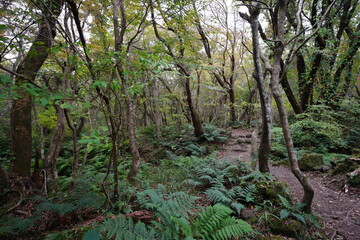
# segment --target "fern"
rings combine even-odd
[[[209,124],[204,124],[203,127],[204,132],[203,137],[209,142],[224,142],[228,139],[226,137],[220,136],[226,132],[222,129],[216,127],[216,126]]]
[[[152,221],[151,229],[159,235],[159,239],[180,239],[181,236],[190,234],[189,225],[188,220],[192,212],[195,207],[195,201],[200,197],[191,196],[184,192],[176,192],[169,195],[165,194],[165,187],[159,184],[158,189],[154,189],[146,190],[137,194],[138,202],[144,207],[153,211],[154,211],[155,215],[160,221]]]
[[[247,186],[243,187],[238,186],[234,188],[235,199],[242,202],[250,203],[255,201],[255,197],[257,193],[257,190],[255,185],[245,185]]]
[[[252,171],[252,172],[240,178],[242,180],[248,181],[249,180],[254,182],[259,181],[271,181],[272,179],[270,175],[266,173],[265,174],[258,171]]]
[[[205,192],[207,196],[212,203],[220,203],[233,209],[240,215],[241,211],[241,210],[246,207],[240,203],[236,202],[236,200],[234,200],[235,194],[233,190],[228,190],[223,187],[221,188],[211,188],[207,190]]]
[[[292,217],[301,222],[304,224],[308,222],[319,228],[321,227],[321,225],[312,214],[308,214],[304,212],[301,211],[305,205],[304,203],[300,203],[293,206],[291,204],[287,199],[280,195],[277,196],[280,198],[281,202],[285,208],[285,209],[280,210],[280,217],[281,219],[285,219],[291,217]]]
[[[231,209],[221,204],[217,204],[213,206],[208,206],[204,211],[200,212],[194,222],[194,237],[200,237],[203,239],[230,239],[237,238],[255,233],[255,232],[249,224],[242,220],[238,220],[231,216],[230,216],[233,212]]]
[[[126,220],[125,216],[120,214],[119,216],[113,219],[106,219],[99,228],[99,230],[106,239],[113,238],[117,240],[149,240],[156,239],[156,235],[155,232],[147,229],[144,223],[140,222],[135,224],[131,218],[127,219]]]

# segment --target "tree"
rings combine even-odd
[[[151,1],[151,2],[151,15],[154,32],[159,41],[164,45],[166,54],[172,58],[174,62],[173,62],[180,74],[180,80],[182,81],[191,118],[194,129],[194,135],[197,137],[201,137],[204,133],[200,116],[195,106],[190,85],[191,75],[191,70],[184,60],[186,59],[185,54],[186,48],[191,36],[188,34],[186,25],[190,20],[186,18],[190,14],[185,12],[185,8],[191,6],[189,2],[185,1],[172,4],[166,6],[166,3],[161,3],[161,1]],[[158,24],[155,17],[155,8],[156,10],[155,2],[157,3],[157,8],[163,21],[165,22],[169,38],[164,38],[159,30]],[[168,11],[163,11],[164,4],[168,9]]]
[[[24,177],[30,177],[32,148],[32,96],[27,88],[33,83],[37,75],[37,73],[47,58],[49,54],[56,31],[56,21],[61,11],[63,4],[63,0],[50,0],[43,2],[39,1],[37,6],[41,12],[41,18],[39,22],[39,27],[38,32],[28,52],[25,57],[21,62],[16,70],[15,84],[18,88],[16,94],[17,94],[17,98],[13,100],[13,104],[11,116],[12,136],[13,151],[15,156],[11,164],[11,172],[17,175]]]
[[[214,41],[216,45],[212,46],[210,38],[203,26],[196,5],[194,0],[193,5],[193,9],[195,13],[197,30],[200,36],[206,56],[208,64],[214,68],[211,72],[218,83],[228,94],[229,98],[230,116],[230,121],[235,122],[237,118],[236,113],[235,85],[236,79],[239,74],[237,72],[241,66],[239,61],[240,57],[238,52],[240,47],[239,40],[242,34],[238,31],[236,23],[231,24],[229,9],[227,3],[224,1],[217,1],[213,7],[211,3],[211,11],[213,14],[217,25],[223,26],[226,29],[222,29],[219,31],[223,36],[219,39],[226,38],[219,43]],[[220,55],[220,60],[213,58],[214,53]],[[219,64],[215,63],[219,62]]]
[[[253,76],[256,81],[259,93],[261,106],[262,125],[262,131],[258,154],[259,170],[262,172],[269,172],[268,160],[270,151],[270,148],[272,117],[270,102],[270,98],[266,90],[265,81],[266,71],[270,70],[271,72],[271,68],[268,62],[266,62],[267,68],[265,72],[263,69],[261,47],[260,49],[259,31],[260,25],[258,20],[260,12],[259,3],[257,3],[253,6],[249,7],[250,16],[241,12],[240,15],[241,17],[250,23],[252,31],[253,50],[254,70]]]
[[[285,39],[285,25],[287,5],[285,0],[279,0],[273,6],[272,3],[268,6],[265,2],[257,1],[253,1],[253,4],[246,4],[252,13],[255,11],[255,13],[259,12],[263,4],[268,11],[270,16],[271,24],[272,39],[268,41],[272,41],[271,50],[272,60],[271,67],[269,66],[271,73],[271,91],[276,103],[280,119],[288,155],[291,170],[303,187],[304,191],[304,195],[302,201],[305,205],[304,210],[310,212],[311,210],[311,206],[314,194],[314,191],[307,177],[300,171],[290,131],[287,112],[282,99],[282,95],[280,89],[280,82],[282,78],[282,74],[286,74],[287,66],[282,67],[282,60],[285,48],[292,42]],[[260,25],[256,26],[257,22],[253,20],[252,25],[253,39],[255,38],[255,42],[253,44],[258,48],[257,52],[261,50],[256,40],[257,34],[254,34],[254,31],[260,31],[261,34],[264,34]],[[299,49],[299,47],[295,48],[296,40],[294,44],[290,45],[289,54],[287,58],[286,64],[289,64],[291,58]],[[300,15],[302,11],[302,1],[300,1],[297,6],[297,20],[300,25]],[[267,66],[270,61],[268,57],[267,59],[263,53],[263,59]],[[241,15],[246,19],[250,19],[249,15],[243,14]],[[295,39],[300,31],[299,27],[295,33]],[[268,40],[267,36],[263,36],[263,38]],[[309,38],[305,40],[306,42]]]

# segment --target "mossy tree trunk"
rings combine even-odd
[[[17,75],[15,79],[15,85],[18,87],[16,93],[18,97],[14,100],[11,115],[12,139],[12,148],[15,155],[11,162],[11,173],[24,177],[30,176],[31,165],[32,145],[32,97],[23,84],[33,83],[38,72],[49,55],[53,40],[55,38],[56,30],[55,26],[57,18],[60,14],[63,4],[63,0],[50,0],[44,2],[40,5],[43,16],[39,24],[39,30],[27,54],[16,70]]]

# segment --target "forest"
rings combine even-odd
[[[0,239],[78,239],[91,240],[108,239],[125,240],[257,239],[261,240],[304,239],[357,240],[360,233],[360,0],[47,0],[1,0],[0,6]]]

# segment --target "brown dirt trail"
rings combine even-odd
[[[328,238],[332,240],[360,240],[360,188],[350,188],[346,186],[346,193],[344,188],[345,180],[340,177],[331,177],[327,176],[323,173],[317,172],[305,172],[306,176],[310,179],[315,191],[313,206],[313,212],[323,219],[324,230]],[[231,129],[231,136],[218,153],[218,158],[228,161],[235,162],[239,158],[244,161],[250,161],[251,146],[250,142],[252,130],[236,129]],[[295,202],[300,202],[303,194],[302,187],[289,168],[285,166],[277,166],[271,165],[270,171],[273,177],[287,184]]]

